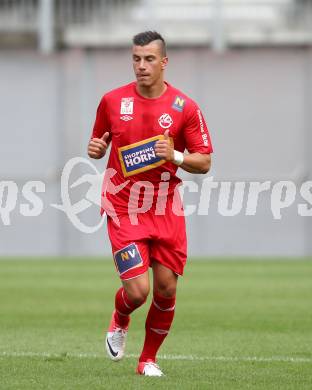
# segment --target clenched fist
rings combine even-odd
[[[109,132],[105,132],[101,138],[93,138],[89,141],[88,150],[88,154],[90,158],[99,159],[100,159],[105,155],[108,145]]]
[[[166,130],[164,134],[164,139],[162,140],[158,140],[155,145],[155,150],[156,156],[166,160],[167,161],[173,161],[174,159],[174,150],[171,143],[169,136],[169,130]]]

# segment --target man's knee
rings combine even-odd
[[[166,298],[172,298],[176,295],[176,291],[178,279],[178,275],[174,271],[155,261],[153,264],[154,287],[154,292]]]
[[[147,285],[146,287],[136,288],[129,288],[125,287],[126,292],[129,299],[132,303],[138,306],[144,304],[148,296],[149,292],[149,288]]]
[[[143,304],[146,300],[149,293],[150,286],[149,281],[148,273],[143,274],[139,276],[139,277],[128,280],[123,281],[122,283],[128,298],[134,305],[139,306]]]
[[[157,284],[154,288],[156,293],[162,296],[167,298],[171,298],[175,296],[176,294],[176,284],[169,285],[161,283],[157,283]]]

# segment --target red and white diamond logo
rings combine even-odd
[[[124,121],[129,121],[133,119],[134,118],[128,115],[125,115],[119,118]]]

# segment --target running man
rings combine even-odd
[[[164,72],[168,63],[165,40],[158,32],[147,31],[138,34],[133,38],[132,59],[136,81],[116,89],[104,95],[98,107],[94,128],[88,147],[88,156],[98,160],[105,155],[109,144],[111,149],[103,185],[102,208],[107,214],[108,233],[110,238],[115,265],[122,284],[116,293],[114,309],[105,342],[107,352],[112,361],[120,361],[124,355],[126,339],[131,313],[145,303],[150,290],[150,285],[148,269],[152,267],[153,277],[153,298],[146,320],[144,344],[136,370],[138,374],[149,376],[163,376],[162,371],[156,363],[156,355],[170,329],[174,316],[178,276],[182,276],[187,256],[187,245],[184,214],[178,190],[181,180],[175,175],[178,167],[188,172],[196,174],[205,174],[210,170],[212,147],[209,134],[203,115],[195,102],[164,80]]]

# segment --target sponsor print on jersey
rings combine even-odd
[[[133,243],[115,252],[113,254],[116,267],[120,275],[121,275],[131,269],[139,267],[143,265],[143,261],[137,246],[137,245]]]
[[[176,97],[172,106],[172,108],[176,110],[177,111],[182,112],[184,108],[185,103],[185,99],[179,96],[176,96]]]
[[[154,147],[156,142],[165,138],[162,134],[138,142],[118,148],[118,152],[121,165],[123,173],[125,177],[131,176],[142,172],[150,170],[161,165],[165,163],[165,160],[160,158],[156,156]],[[173,141],[171,138],[171,142],[173,145]]]
[[[205,131],[202,115],[200,110],[198,109],[197,108],[197,113],[200,125],[200,129],[202,136],[204,146],[209,146],[208,135]]]
[[[163,128],[166,129],[168,129],[173,123],[173,121],[170,115],[166,113],[163,113],[158,120],[159,125]]]
[[[131,115],[133,114],[134,100],[134,98],[132,97],[128,97],[126,98],[122,98],[121,101],[120,114]]]

